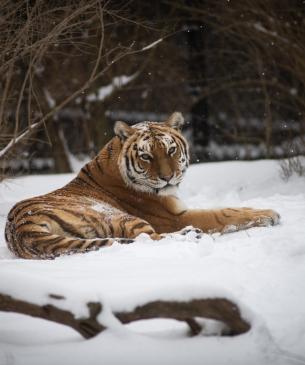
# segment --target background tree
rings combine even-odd
[[[17,171],[23,166],[28,171],[69,171],[77,168],[77,159],[88,158],[98,151],[112,134],[112,125],[116,119],[123,119],[131,123],[149,119],[160,120],[176,109],[183,112],[189,125],[185,132],[192,146],[193,161],[293,156],[304,152],[304,101],[305,63],[303,55],[305,50],[304,5],[302,1],[266,1],[262,0],[235,2],[212,1],[162,0],[149,3],[136,0],[127,2],[88,0],[46,2],[42,0],[9,2],[2,0],[0,23],[1,92],[0,105],[0,161],[4,170],[9,167]],[[160,38],[164,39],[152,47],[144,48]]]
[[[51,147],[55,168],[58,172],[71,170],[64,130],[66,124],[70,121],[69,130],[82,125],[81,130],[82,140],[81,147],[87,153],[95,148],[92,139],[92,122],[96,122],[92,116],[94,110],[89,105],[95,92],[99,93],[101,82],[108,84],[107,89],[101,90],[99,99],[105,99],[114,93],[117,88],[135,78],[139,73],[137,66],[130,63],[124,66],[124,74],[131,77],[113,77],[120,72],[121,62],[126,56],[131,56],[150,49],[161,32],[134,16],[125,2],[106,2],[98,0],[60,1],[47,2],[43,0],[29,1],[2,1],[1,8],[0,70],[1,78],[0,121],[1,134],[0,141],[2,148],[0,155],[1,162],[5,160],[19,147],[29,155],[33,146],[35,151],[39,150],[42,157],[50,151],[40,146],[47,141]],[[37,138],[41,141],[39,146],[34,142]],[[136,37],[141,31],[142,39]],[[127,31],[128,37],[124,36]]]

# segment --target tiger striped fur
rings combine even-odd
[[[115,135],[93,160],[83,167],[75,179],[62,188],[48,194],[19,202],[13,207],[8,216],[5,232],[6,240],[11,251],[21,258],[32,259],[49,259],[64,254],[89,251],[112,245],[115,241],[123,244],[130,243],[141,233],[145,233],[155,240],[161,239],[163,234],[178,231],[187,226],[193,226],[205,232],[227,232],[257,226],[264,226],[278,223],[279,215],[271,210],[257,210],[249,208],[230,208],[211,210],[188,210],[177,196],[177,189],[189,164],[189,152],[187,143],[180,132],[184,121],[181,113],[175,112],[164,123],[150,122],[142,122],[131,127],[123,122],[115,122]]]

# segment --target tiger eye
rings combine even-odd
[[[141,155],[140,158],[146,161],[149,161],[153,158],[148,154],[145,153]]]
[[[176,147],[172,147],[168,150],[168,154],[170,155],[174,153],[176,149]]]

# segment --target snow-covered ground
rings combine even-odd
[[[117,245],[87,254],[62,257],[52,261],[31,261],[16,259],[6,248],[3,233],[7,212],[16,201],[52,190],[61,186],[71,179],[73,175],[41,176],[26,177],[3,182],[0,187],[0,287],[26,298],[42,289],[73,293],[72,297],[102,299],[113,310],[129,309],[148,300],[159,298],[188,299],[194,297],[208,297],[216,293],[235,299],[251,322],[253,328],[248,333],[234,337],[200,336],[191,338],[186,336],[186,325],[170,320],[157,320],[143,321],[126,326],[114,322],[112,327],[91,340],[83,340],[80,335],[69,328],[42,320],[11,313],[0,313],[0,364],[32,365],[57,364],[184,364],[256,364],[305,364],[305,179],[293,176],[287,183],[280,179],[278,162],[272,161],[214,163],[192,166],[181,188],[181,196],[189,207],[249,206],[275,209],[282,215],[281,224],[273,227],[259,228],[223,235],[205,235],[198,241],[190,234],[185,237],[175,236],[155,243],[142,235],[131,245]],[[75,312],[79,309],[75,299]]]

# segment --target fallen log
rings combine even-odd
[[[14,298],[12,296],[0,294],[0,311],[13,312],[24,314],[62,324],[71,327],[78,332],[85,338],[89,338],[93,337],[104,330],[105,328],[97,319],[98,314],[102,311],[102,304],[91,302],[87,303],[89,311],[89,316],[86,318],[77,318],[72,312],[60,308],[52,304],[39,305],[37,304]],[[61,300],[65,298],[51,294],[50,298]]]
[[[167,301],[161,300],[149,302],[143,305],[137,306],[134,310],[122,312],[113,312],[114,316],[119,319],[122,324],[126,324],[134,321],[157,318],[168,318],[183,321],[189,326],[192,335],[198,335],[201,331],[201,327],[195,319],[199,317],[221,321],[228,326],[230,335],[238,335],[247,332],[250,328],[250,324],[242,317],[238,306],[229,300],[224,298],[209,298],[207,299],[196,299],[188,301]],[[0,311],[14,312],[44,319],[69,326],[78,332],[86,339],[93,337],[105,330],[107,326],[99,322],[98,317],[103,309],[102,303],[96,302],[87,302],[88,312],[89,313],[87,317],[78,318],[70,311],[59,307],[53,304],[55,299],[60,301],[66,299],[62,295],[50,294],[48,298],[52,299],[52,304],[48,304],[40,305],[26,301],[17,299],[9,295],[0,294]]]
[[[200,332],[200,327],[195,318],[196,317],[212,319],[220,321],[224,323],[228,326],[230,335],[238,335],[247,332],[250,328],[250,324],[244,319],[241,316],[239,308],[232,302],[224,298],[209,298],[207,299],[195,299],[187,302],[177,301],[154,301],[141,306],[136,307],[133,311],[127,312],[115,312],[114,315],[124,324],[143,319],[162,318],[168,318],[186,322],[194,336]]]

